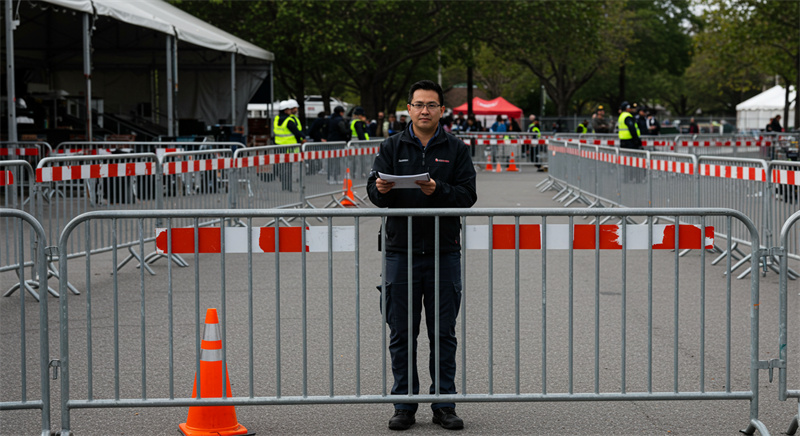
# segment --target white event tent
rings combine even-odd
[[[177,135],[177,119],[197,119],[210,124],[223,120],[240,125],[246,124],[246,105],[259,86],[271,73],[274,57],[272,53],[201,20],[162,0],[44,0],[33,2],[2,0],[6,41],[4,50],[9,72],[6,85],[9,114],[9,139],[16,139],[16,128],[13,124],[14,101],[21,86],[19,81],[58,93],[86,97],[84,107],[95,106],[95,100],[102,97],[106,111],[131,112],[139,105],[146,104],[153,108],[157,123],[167,127],[170,135]],[[87,134],[91,136],[91,122],[87,122]],[[92,113],[86,109],[86,117],[91,120]]]
[[[742,131],[747,130],[763,130],[769,122],[774,116],[779,115],[783,118],[785,102],[785,88],[781,86],[775,86],[741,103],[736,106],[737,116],[737,128]],[[788,120],[781,120],[782,127],[787,128],[789,122],[794,119],[794,113],[796,106],[796,92],[790,86],[790,106]]]

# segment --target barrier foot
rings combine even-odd
[[[800,417],[800,415],[795,415],[792,420],[786,432],[787,435],[794,435],[796,432],[798,428],[798,420]]]
[[[565,185],[556,195],[552,197],[552,200],[555,200],[563,194],[568,188]]]
[[[48,278],[52,277],[60,281],[60,276],[57,271],[57,268],[50,262],[48,265]],[[80,293],[71,283],[67,282],[66,287],[75,295],[80,295]]]
[[[41,288],[40,281],[31,279],[26,281],[25,286],[26,288],[30,288],[31,286],[34,288],[39,289]],[[55,290],[49,286],[47,288],[47,292],[54,297],[57,298],[59,297],[59,293]]]
[[[29,280],[23,283],[18,283],[11,287],[2,297],[8,297],[14,293],[14,292],[21,287],[24,287],[26,292],[28,292],[38,303],[40,300],[39,294],[31,286],[29,282],[33,282]],[[53,296],[58,297],[58,293],[48,287],[48,291],[56,294]],[[36,286],[38,289],[38,282]]]
[[[560,198],[555,200],[558,202],[564,202],[570,197],[573,195],[574,191],[572,188],[569,188],[566,193]]]
[[[769,436],[769,433],[765,425],[759,420],[755,419],[751,419],[750,423],[746,429],[740,430],[740,432],[744,434],[751,435],[758,429],[759,434],[763,436]]]
[[[143,265],[150,275],[156,275],[155,273],[146,262],[143,262],[143,259],[134,251],[132,246],[128,246],[128,250],[130,254],[116,267],[118,271],[127,264],[130,260],[135,259],[140,263],[137,265],[137,269]]]
[[[170,257],[164,253],[155,252],[155,251],[145,256],[145,262],[148,264],[152,264],[156,261],[160,259]],[[187,267],[190,265],[178,254],[172,254],[172,261],[180,267]]]
[[[541,192],[545,192],[551,189],[551,188],[556,189],[558,189],[554,187],[558,185],[557,184],[555,180],[551,179],[546,179],[543,181],[547,183],[538,190]]]
[[[539,188],[541,186],[547,183],[548,183],[552,184],[553,181],[551,177],[549,176],[547,177],[535,185],[535,187]]]
[[[731,247],[730,252],[731,252],[731,256],[734,260],[738,261],[742,257],[738,257],[735,253],[737,253],[743,256],[745,255],[742,251],[738,249],[738,243],[734,242]],[[721,254],[713,262],[712,260],[712,265],[715,265],[725,258],[728,254],[728,249],[724,250],[720,250]],[[716,244],[715,247],[716,249]]]

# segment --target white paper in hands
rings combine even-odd
[[[426,182],[430,180],[430,176],[429,173],[425,173],[413,175],[392,175],[379,172],[378,173],[379,178],[388,182],[394,182],[395,184],[392,189],[420,189],[420,186],[415,183],[417,180]]]

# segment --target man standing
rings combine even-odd
[[[359,106],[354,109],[353,118],[350,123],[351,138],[355,140],[369,140],[368,127],[366,120],[365,110]]]
[[[781,115],[776,115],[772,120],[770,124],[771,130],[773,132],[783,132],[783,129],[780,123],[781,119]]]
[[[595,116],[593,118],[593,129],[595,133],[610,133],[610,128],[608,122],[605,118],[605,113],[604,108],[601,104],[597,109]]]
[[[289,100],[280,103],[279,108],[282,112],[274,120],[273,128],[276,145],[282,145],[301,144],[305,142],[302,132],[302,128],[299,121],[294,114],[296,111],[297,103],[293,100]],[[286,191],[292,191],[292,163],[284,163],[276,165],[282,184],[282,189]],[[299,147],[291,147],[282,152],[284,153],[300,152]]]
[[[455,394],[456,344],[455,325],[461,302],[460,218],[443,216],[439,220],[439,252],[434,254],[436,244],[435,217],[413,217],[409,230],[407,217],[387,217],[383,242],[386,262],[386,275],[382,281],[382,304],[385,297],[385,317],[390,329],[390,349],[394,382],[391,395],[408,395],[409,391],[419,394],[419,382],[416,358],[408,369],[409,355],[416,357],[416,340],[420,332],[421,312],[424,306],[430,349],[429,369],[432,382],[429,393],[436,394],[435,343],[438,334],[439,344],[439,394]],[[402,133],[384,140],[375,159],[367,188],[371,201],[378,207],[401,208],[469,208],[476,202],[476,174],[466,144],[443,130],[439,122],[444,111],[442,88],[428,79],[411,85],[407,106],[412,122]],[[455,403],[433,403],[433,422],[447,429],[462,429],[464,421],[455,414]],[[394,414],[388,423],[391,430],[409,429],[415,422],[416,403],[396,403]],[[429,181],[417,181],[418,189],[398,189],[393,182],[379,178],[378,172],[394,175],[409,175],[429,173]],[[439,308],[435,304],[436,258],[439,262]],[[413,326],[408,324],[408,310],[413,312]],[[408,267],[413,273],[413,283],[408,283]],[[409,334],[413,340],[414,349],[409,349]],[[412,247],[408,246],[409,231],[412,237]],[[414,302],[409,309],[409,291]],[[408,249],[413,255],[409,266]],[[435,332],[437,315],[440,329]]]
[[[620,142],[620,147],[627,149],[641,149],[640,135],[638,126],[631,112],[633,110],[630,104],[627,101],[622,103],[620,108],[621,112],[618,121],[618,135]]]

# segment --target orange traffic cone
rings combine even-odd
[[[200,375],[202,398],[222,398],[222,342],[220,336],[219,323],[216,309],[209,308],[206,315],[204,335],[201,347],[200,370]],[[190,406],[187,421],[178,425],[180,432],[186,436],[228,436],[249,434],[248,430],[238,423],[234,406]],[[225,382],[226,394],[228,398],[232,397],[228,372],[225,367]],[[197,398],[197,375],[196,373],[192,397]]]
[[[501,164],[499,161],[496,166],[495,172],[501,172],[503,171],[501,165]]]
[[[352,180],[350,177],[350,170],[351,169],[347,168],[343,187],[344,195],[340,202],[343,206],[348,207],[356,207],[354,195],[352,189]]]
[[[490,153],[488,156],[487,154],[487,162],[486,166],[485,171],[494,171],[492,167],[491,160],[492,160],[491,155]]]
[[[513,172],[518,172],[519,170],[517,166],[515,165],[514,154],[515,153],[511,152],[510,162],[508,167],[506,170],[506,171]]]

